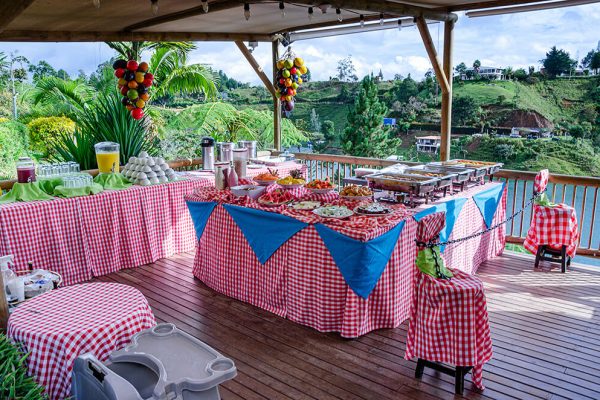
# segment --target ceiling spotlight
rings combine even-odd
[[[330,5],[328,4],[321,4],[323,5],[319,5],[318,7],[322,12],[322,14],[325,14],[330,7]]]
[[[248,43],[249,51],[252,53],[258,45],[258,41],[249,41]]]
[[[159,11],[159,9],[158,0],[151,0],[151,8],[153,15],[157,15]]]
[[[249,20],[251,15],[250,11],[250,7],[249,3],[244,3],[244,16],[246,21],[248,21]]]
[[[360,17],[360,24],[361,28],[363,28],[365,24],[365,20],[364,15],[361,14]]]
[[[384,14],[382,13],[380,13],[380,17],[379,22],[380,26],[383,26],[384,24]]]
[[[402,20],[399,19],[397,22],[398,22],[398,30],[401,31],[402,29]]]
[[[310,21],[312,21],[313,15],[314,14],[313,7],[309,7],[308,10],[308,17]]]
[[[340,8],[336,8],[336,13],[338,22],[342,22],[343,18],[342,17]]]
[[[279,8],[281,12],[281,17],[284,18],[285,16],[285,6],[283,1],[280,1],[279,4]]]
[[[100,7],[100,0],[92,0],[92,2],[95,8],[99,9]]]
[[[204,12],[208,14],[209,8],[208,0],[202,0],[202,7]]]

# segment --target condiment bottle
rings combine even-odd
[[[232,165],[229,169],[228,177],[227,181],[229,188],[237,186],[239,182],[237,173],[236,172],[235,167],[234,169]]]

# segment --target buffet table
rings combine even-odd
[[[135,186],[122,190],[106,191],[97,195],[44,201],[22,202],[0,205],[0,255],[14,254],[16,270],[25,270],[30,261],[35,268],[42,268],[62,274],[64,285],[70,285],[125,268],[132,268],[183,252],[192,251],[196,244],[193,224],[184,201],[184,195],[199,187],[214,186],[214,176],[211,172],[191,171],[183,174],[184,180],[151,186]],[[287,163],[280,168],[283,173],[302,166],[295,163]],[[248,175],[253,176],[268,171],[265,167],[260,169],[248,169]]]
[[[450,239],[473,233],[502,220],[505,212],[505,193],[503,184],[489,183],[416,209],[408,209],[400,205],[393,206],[393,214],[382,217],[353,216],[346,220],[325,219],[309,212],[292,210],[285,206],[266,208],[247,198],[235,198],[230,194],[202,188],[185,198],[196,216],[196,228],[199,239],[193,274],[210,287],[226,295],[252,304],[301,324],[326,332],[335,331],[346,337],[357,337],[375,329],[395,327],[409,317],[416,271],[414,264],[416,253],[415,237],[418,218],[436,211],[447,211],[447,227],[441,239]],[[446,246],[443,253],[450,267],[474,274],[480,263],[501,253],[504,246],[504,227],[470,240]],[[324,201],[354,207],[343,200],[329,199]]]

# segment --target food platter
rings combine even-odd
[[[305,185],[303,184],[284,184],[278,183],[283,189],[288,190],[296,189],[301,187]]]
[[[276,207],[285,205],[289,204],[294,200],[283,201],[285,202],[279,202],[279,203],[267,201],[260,198],[256,201],[260,204],[264,206],[271,207]]]
[[[377,189],[394,191],[408,193],[415,195],[421,195],[426,194],[432,191],[437,187],[439,179],[419,175],[401,174],[378,173],[366,176],[370,186]]]
[[[321,202],[317,201],[298,201],[300,202],[295,202],[290,204],[290,207],[296,210],[306,210],[310,211],[320,207],[321,206]]]
[[[339,197],[342,199],[349,201],[360,201],[369,200],[372,198],[373,194],[372,190],[366,186],[354,185],[349,185],[340,190]]]
[[[339,195],[339,198],[348,201],[365,201],[370,200],[372,199],[372,195],[366,196],[349,196]]]
[[[313,193],[318,194],[324,194],[330,192],[335,189],[335,186],[330,182],[328,178],[325,180],[316,179],[312,181],[305,184],[304,187]]]
[[[348,208],[344,206],[324,206],[313,210],[312,212],[317,215],[324,218],[340,219],[344,219],[354,215],[354,212]]]
[[[387,216],[393,214],[393,210],[379,203],[375,202],[366,205],[358,206],[353,210],[357,215],[378,217],[379,216]]]
[[[277,182],[274,180],[266,180],[252,179],[261,186],[268,186],[273,184]]]
[[[294,201],[293,197],[290,193],[285,191],[281,189],[276,189],[268,193],[263,194],[262,196],[257,199],[258,203],[265,206],[272,207],[280,206],[288,204]]]

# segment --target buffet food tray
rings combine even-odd
[[[369,186],[376,189],[387,190],[391,191],[409,193],[412,195],[422,195],[427,194],[437,188],[439,179],[435,178],[418,175],[403,174],[375,173],[364,177],[369,181]]]
[[[469,160],[457,159],[436,163],[432,163],[432,165],[440,165],[446,167],[461,167],[465,168],[474,169],[476,173],[475,177],[479,177],[487,175],[492,175],[499,171],[502,167],[504,163],[489,162]]]
[[[436,170],[427,168],[419,167],[410,168],[405,170],[405,174],[423,176],[429,178],[433,178],[437,179],[437,187],[442,188],[450,186],[455,182],[457,182],[458,175],[455,173],[450,173],[447,171]]]

